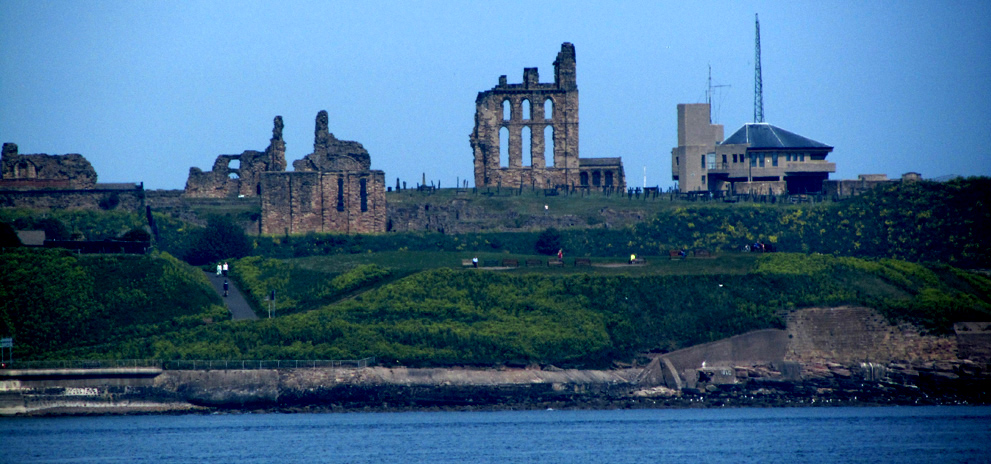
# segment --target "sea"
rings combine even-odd
[[[991,463],[991,407],[958,406],[914,407],[838,407],[616,410],[563,410],[468,412],[324,413],[253,413],[192,415],[98,416],[0,419],[0,462],[9,463],[555,463]]]

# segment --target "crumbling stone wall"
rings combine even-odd
[[[91,189],[95,187],[97,180],[97,175],[95,170],[89,162],[81,154],[52,155],[44,154],[30,154],[22,155],[18,153],[18,146],[13,143],[4,143],[0,157],[0,189],[7,190],[68,189]]]
[[[282,134],[283,126],[282,116],[276,116],[274,120],[273,136],[267,149],[263,152],[248,150],[239,155],[221,155],[217,157],[211,171],[205,172],[196,167],[191,167],[185,189],[185,196],[196,198],[218,198],[244,196],[253,197],[261,194],[261,175],[266,172],[283,172],[287,164],[285,158],[285,145]]]
[[[789,313],[787,320],[789,343],[786,359],[808,364],[831,362],[840,363],[875,362],[886,362],[910,360],[919,361],[930,361],[956,359],[956,339],[948,337],[923,336],[915,327],[908,324],[892,325],[882,316],[873,309],[861,307],[837,307],[833,308],[811,308]]]
[[[475,186],[531,187],[544,188],[581,185],[580,172],[586,172],[591,186],[592,171],[599,171],[603,188],[607,175],[615,184],[611,188],[626,189],[621,163],[603,163],[583,171],[579,159],[579,105],[576,72],[575,47],[570,43],[564,43],[554,63],[554,83],[539,83],[538,68],[525,68],[522,84],[508,84],[506,76],[500,76],[498,85],[491,90],[480,92],[476,99],[475,127],[470,137],[474,158]],[[502,165],[500,161],[500,132],[504,128],[508,133],[508,164]],[[523,160],[523,144],[530,144],[531,160]],[[553,152],[548,154],[546,134],[552,134]],[[524,132],[529,132],[530,140],[524,140]],[[603,158],[612,161],[619,158]]]
[[[293,163],[296,172],[267,172],[262,175],[261,193],[262,199],[262,234],[297,234],[313,232],[374,233],[385,232],[387,219],[384,171],[370,170],[370,156],[359,142],[337,140],[328,129],[328,116],[326,110],[317,114],[314,144],[314,152]]]

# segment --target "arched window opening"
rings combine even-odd
[[[500,167],[509,167],[509,129],[505,127],[502,127],[499,132],[499,159]]]
[[[532,116],[532,112],[530,103],[528,99],[524,99],[522,102],[521,109],[522,119],[529,120]]]
[[[528,163],[531,167],[533,164],[532,149],[532,144],[531,127],[523,127],[521,132],[522,154],[522,160],[528,160]]]
[[[337,182],[337,211],[342,212],[344,211],[344,181],[343,177],[338,177]]]
[[[228,174],[229,179],[236,180],[240,179],[238,173],[234,172],[232,172]]]
[[[240,164],[241,164],[239,159],[231,159],[228,164],[228,169],[237,170],[235,169],[240,169]]]
[[[606,171],[605,174],[605,184],[603,184],[607,187],[612,187],[614,182],[613,172],[611,171]]]
[[[551,98],[547,98],[544,103],[544,119],[553,119],[553,101]]]
[[[545,167],[549,167],[553,166],[554,160],[554,130],[552,126],[546,126],[544,130],[544,153]]]
[[[589,183],[588,174],[587,172],[581,172],[580,175],[580,185],[584,186],[588,186]]]
[[[360,182],[360,208],[362,212],[368,212],[367,197],[367,179],[361,177]]]
[[[503,113],[503,120],[510,120],[512,115],[511,104],[509,100],[508,99],[503,101],[502,105]]]
[[[600,171],[593,171],[592,176],[592,184],[597,187],[601,185],[601,175]]]

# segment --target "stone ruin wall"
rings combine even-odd
[[[82,190],[95,188],[97,181],[97,175],[95,170],[89,162],[82,155],[76,154],[57,155],[39,154],[19,154],[17,144],[4,142],[0,159],[0,189],[7,190],[32,190],[50,188],[73,190]]]
[[[469,137],[474,155],[475,186],[500,186],[507,187],[534,186],[541,188],[578,183],[578,91],[576,83],[574,45],[565,42],[554,63],[555,71],[554,83],[539,83],[538,68],[525,68],[523,84],[507,84],[506,76],[500,76],[498,85],[489,91],[479,92],[476,102],[475,128]],[[500,166],[500,131],[504,126],[509,131],[508,166]],[[522,131],[525,126],[531,129],[531,166],[524,165]],[[549,126],[553,132],[553,152],[549,161],[545,152],[545,130]],[[510,106],[510,118],[504,119],[504,101]],[[523,108],[524,100],[529,104],[531,114],[524,114]],[[545,114],[545,103],[551,101],[551,114]],[[547,162],[553,161],[549,168]]]
[[[300,234],[310,232],[367,233],[381,233],[386,231],[387,214],[385,193],[386,189],[384,172],[370,169],[370,156],[359,142],[338,140],[328,129],[328,112],[322,111],[317,114],[314,136],[314,152],[293,163],[295,172],[264,172],[261,177],[261,231],[265,234]]]
[[[385,193],[385,175],[383,171],[369,170],[370,171],[304,172],[267,173],[262,177],[262,234],[299,234],[309,232],[376,233],[386,232],[387,211]]]
[[[142,211],[145,205],[143,184],[130,183],[97,183],[97,173],[87,159],[79,154],[56,155],[38,154],[20,155],[16,143],[4,143],[0,162],[0,208],[25,208],[39,210],[103,209],[107,210],[122,209],[132,211]]]
[[[273,134],[268,147],[264,152],[248,150],[239,155],[221,155],[217,157],[211,170],[205,172],[198,168],[191,167],[183,195],[192,198],[203,198],[254,197],[261,195],[261,175],[266,172],[281,172],[286,169],[285,144],[282,133],[284,127],[282,117],[277,115],[274,119]],[[232,167],[236,161],[238,167]]]

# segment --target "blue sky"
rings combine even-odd
[[[705,102],[707,67],[711,65],[713,84],[722,84],[714,96],[714,121],[724,125],[727,136],[753,118],[754,14],[760,14],[765,121],[835,147],[829,159],[838,165],[833,178],[855,178],[857,174],[919,172],[928,178],[951,174],[991,176],[991,1],[559,2],[240,1],[43,1],[4,0],[0,2],[0,141],[18,143],[21,153],[82,154],[95,166],[101,182],[142,182],[151,189],[183,188],[191,165],[209,170],[216,156],[266,148],[275,114],[284,116],[288,163],[312,152],[314,118],[321,109],[329,111],[330,129],[339,139],[360,141],[371,154],[373,168],[385,170],[388,186],[398,177],[413,184],[424,174],[449,186],[472,175],[471,133],[477,92],[492,88],[504,73],[512,84],[522,81],[523,67],[539,67],[542,82],[553,80],[552,64],[562,42],[575,43],[580,101],[580,152],[583,157],[622,156],[630,185],[642,185],[645,166],[648,185],[671,186],[670,151],[676,143],[676,104]]]

